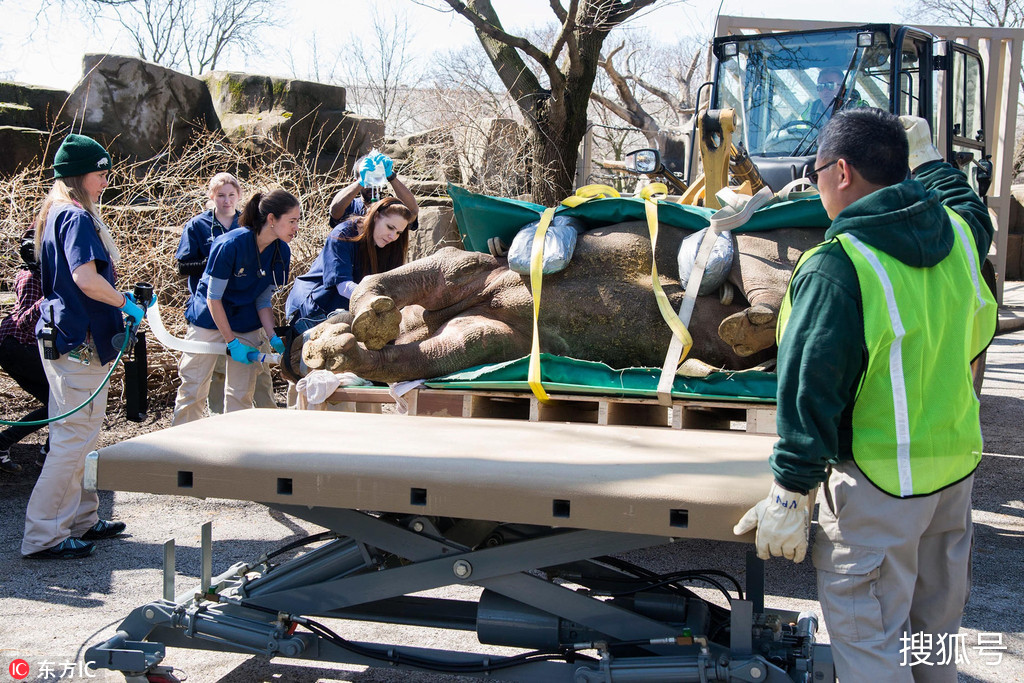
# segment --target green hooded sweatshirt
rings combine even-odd
[[[955,235],[943,206],[948,206],[965,219],[972,230],[982,262],[987,255],[994,231],[986,206],[970,187],[964,174],[943,162],[933,162],[919,169],[914,179],[878,190],[846,207],[835,219],[826,234],[826,243],[801,266],[790,285],[793,307],[778,358],[778,401],[777,426],[780,437],[769,460],[777,482],[789,490],[806,493],[825,480],[828,464],[852,459],[852,413],[858,387],[868,362],[860,292],[855,268],[834,236],[846,232],[912,267],[931,267],[945,258],[953,247]]]

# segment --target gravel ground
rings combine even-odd
[[[162,543],[173,536],[177,541],[178,590],[192,586],[199,574],[200,524],[214,519],[214,574],[239,559],[248,559],[317,528],[251,503],[116,492],[101,493],[101,515],[126,521],[129,533],[122,539],[105,541],[91,559],[68,562],[31,562],[19,557],[25,506],[39,468],[33,463],[42,439],[29,440],[12,450],[12,457],[27,467],[19,477],[0,474],[0,573],[0,682],[8,680],[8,664],[22,657],[33,667],[28,681],[86,678],[76,666],[88,646],[109,637],[129,611],[162,594]],[[997,338],[990,349],[981,406],[987,453],[976,475],[974,510],[975,525],[974,588],[962,629],[968,662],[961,666],[960,681],[999,683],[1024,680],[1024,618],[1017,609],[1024,580],[1024,506],[1020,473],[1024,463],[1024,445],[1020,437],[1024,416],[1024,331]],[[180,668],[190,682],[248,683],[254,681],[457,681],[455,677],[352,667],[276,662],[248,656],[170,649],[164,663]],[[634,553],[627,558],[658,571],[713,567],[743,577],[744,544],[686,541]],[[771,607],[819,612],[812,566],[775,560],[767,564],[766,603]],[[478,644],[473,634],[339,622],[347,638],[501,653]],[[104,445],[169,424],[169,407],[153,407],[149,421],[141,425],[113,419],[102,435]],[[9,386],[0,386],[6,420],[19,416],[27,404]],[[1006,303],[1024,304],[1024,285],[1012,282],[1006,290]],[[467,598],[473,589],[439,590],[438,596]],[[90,680],[115,681],[124,679],[101,670]],[[981,651],[979,645],[1000,644],[1006,649]]]

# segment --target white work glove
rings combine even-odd
[[[732,530],[735,535],[743,535],[752,530],[757,530],[755,543],[758,557],[766,561],[770,556],[783,557],[797,563],[803,562],[807,549],[812,502],[812,496],[789,491],[773,482],[767,498],[748,510]]]
[[[907,135],[909,146],[909,167],[913,173],[921,166],[932,161],[943,160],[942,156],[932,142],[931,132],[927,123],[923,118],[901,114],[899,118]]]

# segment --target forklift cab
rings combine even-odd
[[[985,156],[983,69],[979,53],[965,46],[936,38],[925,31],[905,26],[882,24],[804,31],[719,37],[712,42],[716,63],[710,109],[734,108],[739,118],[733,141],[744,146],[763,178],[774,191],[812,170],[817,149],[817,135],[834,112],[851,107],[867,106],[925,118],[931,128],[934,141],[947,160],[964,170],[981,196],[987,191],[990,168]],[[818,77],[827,74],[830,81],[841,73],[841,81],[833,99],[827,105],[809,106],[818,100]],[[694,163],[689,164],[688,181],[692,181]]]

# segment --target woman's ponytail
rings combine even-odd
[[[280,216],[300,205],[299,200],[292,194],[282,189],[276,189],[267,193],[257,191],[250,198],[243,209],[238,224],[258,233],[266,223],[268,215]]]
[[[260,204],[263,198],[263,192],[257,191],[249,198],[242,211],[239,221],[239,225],[244,226],[251,230],[258,232],[266,221],[266,215],[260,213]]]

